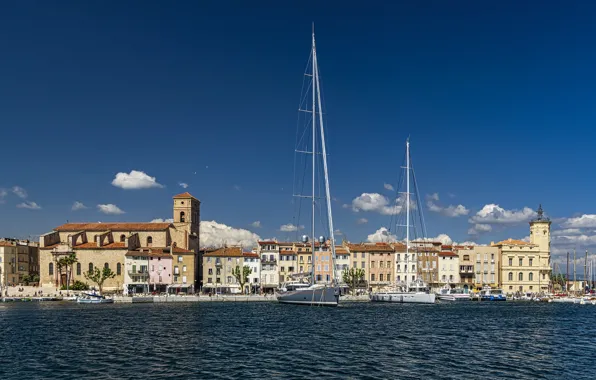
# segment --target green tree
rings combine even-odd
[[[358,287],[362,286],[364,282],[365,273],[364,269],[355,268],[351,268],[343,271],[342,276],[343,282],[349,287],[352,294],[354,294],[354,290]]]
[[[88,290],[89,288],[88,284],[78,280],[75,280],[69,290],[74,290],[79,291],[84,290]],[[61,289],[62,290],[66,290],[66,286],[62,286]]]
[[[87,271],[89,272],[84,273],[84,277],[88,280],[98,285],[99,291],[102,295],[103,285],[104,281],[108,279],[114,278],[116,275],[109,267],[105,267],[101,270],[96,267],[91,271]]]
[[[232,271],[233,276],[235,277],[237,282],[239,283],[242,293],[244,293],[244,287],[245,285],[248,281],[248,276],[252,273],[252,269],[248,266],[243,266],[242,270],[239,268],[241,267],[237,265]]]
[[[66,287],[68,290],[72,277],[72,271],[74,264],[78,262],[78,260],[75,253],[69,254],[71,255],[61,257],[57,262],[57,268],[61,276],[64,268],[67,278],[67,282]]]
[[[21,280],[27,287],[31,281],[32,282],[31,276],[28,275],[24,275]]]

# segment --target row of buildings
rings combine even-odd
[[[549,290],[551,269],[550,256],[550,220],[544,216],[540,206],[536,218],[530,221],[530,241],[509,239],[486,246],[459,246],[424,240],[411,242],[409,251],[403,243],[361,243],[355,244],[344,242],[336,247],[336,264],[333,268],[329,243],[316,243],[314,259],[315,281],[319,283],[329,283],[334,275],[341,281],[343,272],[350,267],[364,270],[367,289],[373,291],[395,283],[408,283],[420,278],[436,289],[445,286],[459,286],[469,289],[480,289],[486,286],[502,288],[505,293],[526,292],[545,292]],[[232,271],[237,267],[250,266],[251,274],[244,291],[272,292],[282,284],[298,276],[311,273],[313,256],[310,245],[292,242],[260,241],[257,248],[250,252],[244,252],[238,247],[221,248],[205,252],[202,258],[202,288],[204,292],[241,292],[240,287]]]
[[[60,287],[76,281],[87,282],[84,274],[96,268],[110,268],[115,276],[106,280],[102,288],[126,293],[145,292],[241,292],[240,286],[233,273],[236,267],[249,266],[251,270],[244,291],[272,292],[285,282],[310,272],[314,268],[316,282],[329,282],[335,277],[341,280],[345,269],[354,268],[363,269],[368,290],[375,290],[397,282],[409,283],[419,277],[436,289],[445,285],[478,288],[485,286],[501,287],[506,293],[547,291],[550,283],[550,220],[544,216],[540,207],[536,218],[530,222],[530,238],[528,242],[510,239],[486,246],[453,246],[431,241],[412,241],[408,251],[403,243],[344,243],[336,246],[336,262],[333,266],[329,242],[316,243],[313,257],[311,245],[297,242],[259,241],[257,247],[248,252],[238,247],[225,247],[216,249],[200,250],[200,201],[187,192],[173,197],[173,221],[160,223],[66,223],[41,236],[38,243],[0,240],[0,281],[1,285],[22,283],[25,276],[36,273],[42,286]],[[59,264],[60,258],[76,255],[76,262],[68,272]]]

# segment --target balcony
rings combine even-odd
[[[128,272],[129,276],[134,276],[141,277],[145,278],[149,276],[149,275],[148,271],[137,271],[129,270]]]
[[[262,259],[261,261],[262,265],[275,265],[277,264],[277,260],[273,259]]]

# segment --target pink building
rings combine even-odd
[[[165,253],[159,253],[153,252],[148,255],[149,286],[150,292],[166,292],[167,286],[173,283],[172,271],[173,265],[172,255]]]

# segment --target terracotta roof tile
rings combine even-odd
[[[191,250],[184,249],[179,247],[173,247],[173,252],[176,253],[192,253],[194,254],[195,252]]]
[[[510,239],[504,240],[495,244],[493,244],[493,246],[512,245],[532,245],[531,243],[520,240],[513,239],[509,238]]]
[[[243,255],[245,257],[259,258],[259,255],[256,253],[248,252],[244,252]]]
[[[264,241],[258,241],[259,246],[260,245],[269,244],[279,244],[276,241],[268,240]]]
[[[282,250],[284,251],[280,251],[280,255],[296,255],[297,252],[292,250]]]
[[[169,223],[67,223],[55,228],[54,231],[106,231],[110,230],[115,231],[160,231],[168,229],[171,224]]]
[[[173,195],[173,199],[177,199],[184,198],[182,199],[191,198],[197,200],[199,200],[193,196],[188,192],[183,192],[185,193],[178,194],[174,196]]]
[[[4,241],[0,241],[0,247],[11,247],[16,245],[10,242]]]
[[[231,247],[227,248],[221,248],[204,254],[204,257],[242,257],[243,255],[242,249],[239,247]]]
[[[164,250],[159,249],[157,250],[152,250],[151,252],[145,251],[141,251],[137,250],[133,251],[129,251],[124,255],[127,256],[132,256],[151,257],[155,257],[168,258],[173,259],[173,257],[168,253],[162,251]]]
[[[367,244],[349,244],[347,245],[350,251],[359,252],[394,252],[394,250],[391,246],[387,245]]]
[[[442,251],[444,252],[439,252],[438,256],[444,257],[442,256],[449,257],[458,257],[458,255],[456,253],[448,251]]]
[[[88,243],[83,243],[75,246],[72,248],[77,249],[100,249],[98,250],[105,249],[121,249],[126,248],[125,243],[117,242],[107,244],[100,247],[97,246],[97,243],[93,242],[86,242]]]

